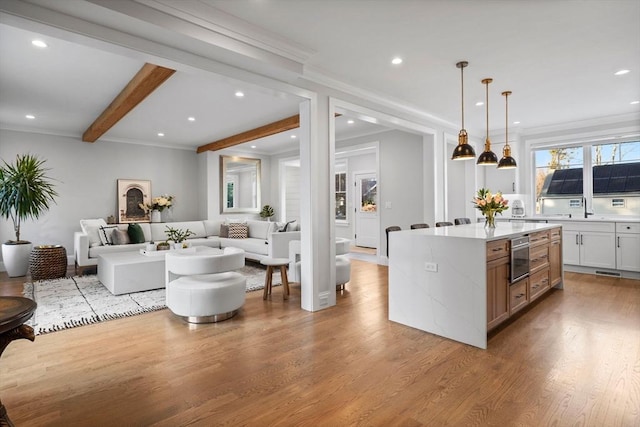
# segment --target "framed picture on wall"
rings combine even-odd
[[[151,203],[151,181],[147,180],[117,179],[117,187],[118,223],[150,222],[149,210],[142,207]]]

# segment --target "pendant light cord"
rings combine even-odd
[[[505,91],[505,142],[507,147],[509,147],[508,136],[508,97],[509,93]]]
[[[460,66],[461,72],[461,105],[462,119],[461,121],[462,125],[462,129],[465,129],[464,122],[464,81],[463,74],[464,66]]]
[[[486,95],[486,128],[487,130],[486,139],[489,140],[489,115],[488,86],[491,80],[489,79],[485,79]]]

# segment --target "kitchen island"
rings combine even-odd
[[[400,231],[389,233],[389,320],[484,349],[487,345],[487,333],[543,294],[552,287],[562,288],[563,273],[562,264],[562,233],[560,225],[547,223],[506,223],[500,222],[495,229],[487,230],[482,223],[436,228]],[[529,276],[510,284],[510,244],[512,239],[528,235],[530,242]]]

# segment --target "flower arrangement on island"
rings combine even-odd
[[[498,213],[500,214],[509,208],[507,199],[504,199],[500,191],[493,195],[489,189],[482,188],[478,190],[476,197],[473,199],[472,203],[474,203],[476,208],[480,210],[485,217],[485,226],[491,228],[495,228],[495,214]]]
[[[147,213],[154,210],[162,211],[166,208],[170,208],[172,205],[175,196],[165,195],[160,196],[152,198],[151,203],[147,204],[140,203],[139,206],[142,209]]]

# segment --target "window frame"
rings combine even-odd
[[[619,143],[640,142],[638,134],[622,137],[608,137],[594,138],[580,141],[568,142],[571,138],[567,137],[565,141],[561,141],[532,143],[529,148],[530,160],[530,168],[529,173],[531,197],[530,196],[532,216],[543,218],[549,216],[536,212],[537,203],[536,184],[536,151],[563,148],[570,148],[581,147],[583,156],[582,162],[583,186],[582,197],[584,197],[586,212],[593,213],[593,200],[594,196],[593,187],[593,159],[592,152],[594,146]],[[605,216],[616,216],[609,214]],[[629,215],[620,215],[626,217]]]

